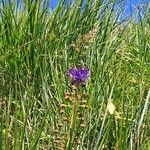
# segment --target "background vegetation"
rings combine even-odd
[[[124,3],[116,0],[112,1],[96,0],[98,1],[88,0],[86,4],[81,0],[79,0],[69,5],[65,0],[61,1],[55,10],[50,10],[50,0],[38,1],[26,0],[22,1],[2,0],[0,2],[0,109],[0,150],[4,149],[8,150],[12,149],[17,150],[51,149],[100,150],[98,149],[132,150],[136,149],[146,150],[150,150],[150,116],[149,105],[150,93],[148,94],[150,87],[150,11],[149,5],[144,8],[144,15],[137,11],[129,18],[123,19]],[[80,111],[84,120],[84,125],[82,124],[75,130],[71,131],[75,134],[72,144],[67,147],[65,143],[70,140],[65,134],[69,135],[69,130],[70,118],[74,104],[67,101],[64,96],[65,92],[72,92],[69,87],[69,80],[66,74],[69,67],[84,66],[91,70],[91,76],[84,92],[87,96],[85,100],[87,108],[81,106]],[[64,112],[67,120],[64,120]],[[65,105],[66,108],[61,109]]]

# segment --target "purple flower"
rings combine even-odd
[[[68,76],[70,77],[73,84],[80,84],[78,83],[84,84],[89,77],[90,77],[90,73],[89,69],[82,67],[78,68],[70,68],[67,73]]]

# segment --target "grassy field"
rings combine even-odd
[[[136,10],[132,16],[123,19],[124,4],[116,0],[104,3],[104,0],[98,0],[96,1],[90,0],[85,5],[83,0],[78,0],[68,6],[66,0],[62,0],[54,11],[50,10],[49,4],[49,0],[39,0],[35,1],[29,0],[23,0],[17,3],[17,0],[1,0],[0,3],[0,150],[150,150],[150,56],[150,9],[149,5],[144,9],[144,16]],[[69,78],[66,74],[71,67],[85,67],[89,69],[91,74],[85,86],[81,86],[73,87]]]

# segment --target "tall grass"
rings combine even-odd
[[[147,7],[143,18],[139,19],[138,22],[134,22],[134,18],[128,18],[128,20],[122,21],[123,3],[120,3],[120,8],[115,6],[119,3],[117,0],[104,2],[104,0],[98,1],[89,0],[85,4],[83,0],[79,0],[68,5],[65,0],[61,1],[54,11],[50,11],[50,0],[38,1],[25,0],[19,2],[16,0],[1,0],[0,3],[0,109],[0,149],[30,150],[39,149],[52,149],[99,150],[103,149],[130,150],[139,149],[146,150],[150,149],[150,116],[149,106],[150,92],[150,27],[149,4]],[[71,115],[76,113],[78,105],[67,101],[64,96],[64,93],[71,92],[69,85],[70,84],[66,73],[69,68],[76,66],[87,66],[91,71],[91,77],[84,92],[87,96],[85,100],[87,108],[81,107],[80,112],[84,120],[84,125],[80,126],[76,129],[70,130]],[[70,134],[75,136],[69,141]],[[73,122],[78,121],[75,117]],[[84,94],[80,93],[81,98]],[[63,118],[67,116],[66,121]],[[64,110],[65,114],[61,114]],[[61,109],[63,105],[65,108]],[[75,108],[76,111],[71,110]]]

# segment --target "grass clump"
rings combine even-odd
[[[149,34],[150,28],[149,4],[144,11],[144,17],[140,17],[136,23],[136,18],[132,17],[122,21],[123,2],[113,1],[94,1],[90,0],[85,3],[83,0],[72,2],[68,5],[67,1],[62,0],[55,9],[51,12],[49,0],[39,1],[41,0],[33,1],[28,0],[22,1],[1,0],[0,5],[0,107],[0,149],[27,149],[31,150],[38,149],[64,149],[68,150],[75,149],[87,150],[110,149],[119,149],[123,150],[132,149],[149,149],[150,145],[150,133],[149,129],[150,115],[149,107],[150,91],[150,38]],[[77,89],[71,86],[66,73],[69,68],[82,66],[90,69],[91,74],[90,79],[85,87]]]

